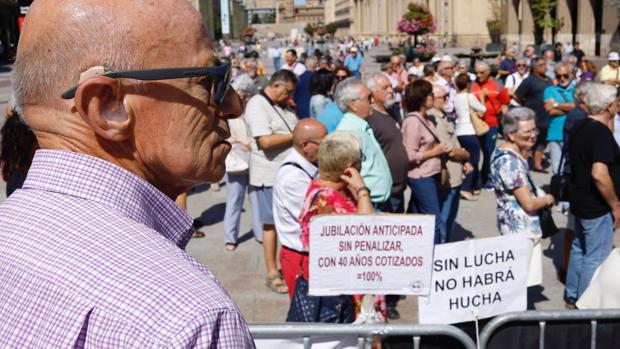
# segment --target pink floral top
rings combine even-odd
[[[301,226],[301,240],[303,245],[304,251],[309,251],[309,235],[310,219],[320,213],[327,213],[330,211],[334,214],[357,213],[357,206],[352,198],[333,189],[318,185],[312,181],[306,194],[304,206],[299,217],[299,222]],[[375,295],[374,300],[375,316],[379,323],[384,323],[386,318],[386,304],[384,295]],[[363,295],[353,295],[356,318],[360,313]],[[302,259],[302,271],[304,278],[309,281],[308,263],[308,259],[305,255]]]
[[[310,219],[314,216],[318,215],[324,208],[328,207],[332,209],[333,213],[340,214],[353,213],[357,212],[357,207],[354,201],[349,197],[333,189],[326,187],[317,185],[313,180],[306,194],[304,206],[301,211],[299,218],[299,222],[301,227],[301,239],[304,251],[308,251],[309,247],[309,233]]]

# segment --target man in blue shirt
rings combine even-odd
[[[350,49],[350,54],[346,58],[344,62],[344,66],[350,71],[355,78],[361,79],[361,67],[363,63],[363,58],[358,54],[358,50],[355,46]]]
[[[360,140],[362,144],[363,159],[360,173],[369,189],[372,203],[376,207],[383,207],[384,203],[389,199],[392,187],[392,179],[390,169],[384,154],[378,142],[374,136],[373,131],[370,125],[366,120],[370,117],[372,110],[371,106],[372,100],[372,96],[370,91],[360,80],[353,78],[349,78],[343,82],[335,96],[335,100],[341,110],[345,113],[335,131],[346,131],[354,133]]]
[[[548,86],[544,91],[545,110],[549,117],[549,122],[547,138],[553,174],[561,173],[560,164],[562,152],[564,123],[566,119],[566,113],[575,108],[574,97],[574,92],[575,84],[572,80],[570,74],[570,67],[565,63],[558,63],[555,67],[555,74],[559,84]]]

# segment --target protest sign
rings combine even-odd
[[[394,294],[427,295],[430,289],[435,217],[431,215],[326,215],[313,218],[310,224],[310,257],[309,270],[310,274],[309,291],[311,295],[367,294]]]
[[[419,319],[421,324],[448,324],[474,320],[477,316],[480,319],[512,311],[526,310],[526,291],[527,269],[531,243],[524,235],[515,234],[504,236],[471,240],[445,244],[435,246],[431,290],[429,297],[419,297]]]

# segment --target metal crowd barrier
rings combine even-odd
[[[516,312],[499,315],[486,324],[480,335],[480,348],[486,348],[497,329],[507,324],[514,322],[529,322],[533,323],[538,322],[539,326],[539,348],[544,349],[545,327],[548,322],[579,321],[590,321],[591,333],[590,349],[595,349],[597,336],[597,322],[600,320],[620,320],[620,309],[601,309],[599,310],[544,310]]]
[[[420,349],[421,336],[444,336],[451,337],[459,341],[465,349],[476,349],[476,345],[466,333],[456,327],[449,325],[420,325],[400,324],[362,325],[340,324],[321,324],[291,323],[279,323],[275,324],[249,324],[250,330],[255,339],[264,339],[275,338],[279,339],[302,338],[302,342],[304,349],[310,349],[312,344],[311,339],[312,336],[328,336],[339,335],[353,337],[357,337],[357,349],[363,349],[368,340],[375,336],[385,337],[392,336],[412,336],[413,345],[414,349]]]

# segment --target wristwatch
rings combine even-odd
[[[554,102],[553,107],[554,108],[558,108],[559,104],[558,102]]]

